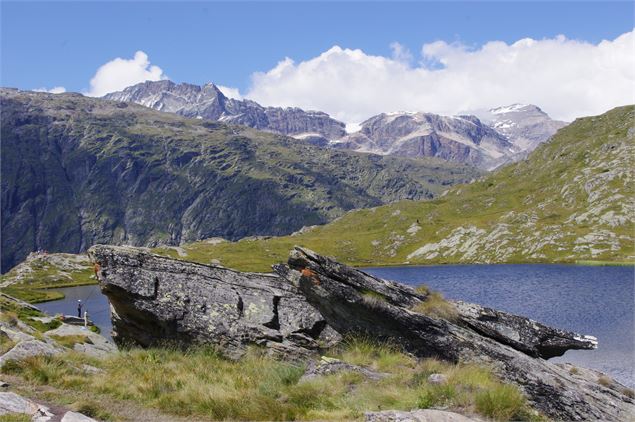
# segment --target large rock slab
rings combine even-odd
[[[275,267],[287,278],[300,289],[309,302],[322,313],[328,323],[341,334],[362,334],[399,344],[406,350],[419,357],[434,357],[453,362],[470,362],[489,365],[504,380],[518,385],[537,409],[556,420],[626,420],[635,414],[635,401],[623,393],[623,387],[616,384],[607,387],[598,383],[596,379],[575,377],[563,368],[526,353],[500,341],[497,335],[487,336],[459,322],[455,324],[449,321],[424,315],[411,310],[410,304],[422,299],[414,292],[408,296],[406,286],[397,286],[394,292],[389,292],[391,284],[316,254],[311,251],[296,247],[289,257],[289,267]],[[374,292],[374,300],[368,300],[368,292]],[[381,295],[386,300],[377,300],[377,295]]]
[[[181,345],[198,344],[213,344],[230,357],[240,357],[249,345],[265,345],[271,353],[292,357],[300,357],[339,341],[340,336],[328,326],[319,312],[309,305],[296,288],[277,275],[239,272],[224,268],[180,261],[152,254],[141,249],[99,245],[91,248],[88,253],[99,266],[98,277],[102,291],[108,298],[112,308],[113,338],[118,344],[131,343],[148,346],[174,342]]]

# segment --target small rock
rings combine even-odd
[[[94,419],[77,412],[69,411],[64,414],[64,415],[61,420],[61,422],[98,422]]]
[[[447,376],[443,374],[436,373],[432,373],[427,379],[429,383],[434,384],[443,384],[447,383]]]
[[[9,387],[9,384],[1,380],[0,381],[0,388],[5,388]]]
[[[319,362],[310,361],[304,375],[301,377],[301,381],[315,378],[321,376],[329,375],[344,371],[357,372],[372,380],[378,380],[384,378],[387,374],[378,372],[359,366],[347,363],[335,358],[330,358],[323,355]]]
[[[420,410],[409,411],[397,411],[393,410],[377,412],[365,412],[365,422],[474,422],[479,420],[477,419],[472,419],[460,414],[451,412],[434,409],[418,409]]]

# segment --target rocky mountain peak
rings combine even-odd
[[[328,114],[317,111],[307,111],[294,107],[264,107],[254,101],[227,98],[216,85],[210,82],[202,86],[185,83],[177,84],[168,80],[148,81],[127,88],[122,91],[107,94],[104,98],[112,100],[137,103],[161,111],[175,113],[188,117],[223,121],[228,123],[239,124],[276,133],[304,138],[308,136],[323,139],[339,139],[346,134],[344,123],[331,118]]]

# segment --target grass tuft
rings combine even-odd
[[[431,317],[444,319],[450,321],[456,321],[458,318],[458,312],[454,304],[444,299],[443,295],[439,292],[433,291],[429,292],[425,300],[419,303],[412,308],[413,311],[424,314]]]

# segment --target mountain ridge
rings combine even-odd
[[[635,105],[614,108],[599,116],[580,118],[562,129],[549,141],[538,146],[527,159],[504,167],[471,183],[452,187],[441,197],[427,201],[402,201],[374,208],[353,211],[325,226],[313,227],[291,236],[254,241],[227,242],[215,244],[195,243],[182,246],[182,258],[206,263],[212,258],[223,265],[240,269],[264,271],[273,263],[283,260],[288,250],[297,245],[320,251],[341,261],[358,266],[460,263],[568,263],[584,261],[620,263],[635,261],[635,128],[631,125],[635,118]],[[162,253],[176,257],[175,251],[157,250]],[[249,250],[250,262],[244,260],[245,252]]]
[[[79,94],[50,94],[1,89],[2,123],[2,271],[6,271],[35,250],[79,252],[96,243],[124,243],[140,246],[174,245],[214,236],[236,239],[247,236],[287,234],[307,225],[324,224],[353,208],[374,206],[400,199],[433,197],[454,183],[478,177],[481,173],[467,166],[435,160],[408,160],[320,148],[299,143],[290,138],[241,126],[183,117],[128,103],[85,97]]]
[[[538,144],[545,141],[566,123],[552,119],[537,106],[524,105],[516,110],[513,105],[469,115],[447,116],[424,112],[389,112],[372,116],[362,123],[359,131],[347,133],[344,123],[337,121],[322,111],[307,111],[294,107],[265,107],[251,100],[239,100],[226,97],[217,86],[211,83],[202,86],[185,83],[177,84],[168,80],[143,82],[106,95],[107,99],[137,103],[160,111],[176,113],[184,116],[245,125],[254,128],[284,134],[317,146],[329,148],[348,149],[384,155],[393,155],[409,157],[437,157],[450,161],[472,164],[486,170],[490,170],[504,164],[522,159]],[[504,113],[493,113],[492,110],[508,110]],[[395,119],[402,123],[396,126]],[[438,122],[444,122],[440,129]]]

